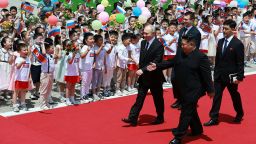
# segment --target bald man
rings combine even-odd
[[[151,93],[153,97],[154,103],[156,110],[157,115],[156,119],[150,124],[162,124],[164,121],[164,108],[163,89],[162,85],[165,80],[164,76],[161,70],[157,70],[149,72],[146,67],[151,63],[157,63],[161,62],[163,57],[164,49],[162,45],[155,36],[155,28],[151,25],[147,25],[144,29],[143,35],[144,39],[141,43],[141,47],[139,65],[139,69],[136,73],[139,77],[138,81],[139,85],[138,89],[138,93],[136,101],[132,107],[129,114],[128,118],[123,118],[122,121],[126,123],[128,123],[132,126],[136,126],[138,120],[139,114],[143,106],[144,101],[148,91],[150,89]]]

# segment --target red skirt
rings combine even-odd
[[[164,55],[164,59],[163,57],[164,60],[169,60],[174,58],[176,56],[174,55]]]
[[[23,90],[28,89],[29,85],[29,82],[25,81],[15,81],[15,89],[18,90],[20,89],[21,90],[25,89]]]
[[[128,64],[127,67],[128,65],[128,70],[133,71],[138,69],[137,65],[135,64]]]
[[[73,83],[73,84],[81,82],[80,81],[80,77],[78,76],[64,76],[64,80],[69,83]]]
[[[202,49],[200,49],[200,53],[201,52],[205,54],[209,53],[208,52],[208,50]]]

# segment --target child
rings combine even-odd
[[[81,100],[84,100],[85,102],[89,102],[93,101],[89,98],[88,93],[89,95],[89,89],[91,84],[93,73],[93,68],[94,60],[95,56],[93,48],[94,44],[94,38],[92,33],[86,33],[85,32],[83,41],[84,45],[81,50],[81,54],[79,66],[81,75],[81,88],[80,93]]]
[[[161,35],[167,34],[166,33],[168,29],[169,23],[167,19],[163,19],[161,22],[161,27],[160,29]]]
[[[31,64],[30,60],[28,56],[28,49],[26,45],[24,44],[19,44],[17,50],[19,52],[20,56],[16,58],[15,63],[14,83],[14,87],[13,102],[13,108],[14,112],[19,112],[21,108],[22,109],[23,109],[27,111],[28,109],[25,103],[25,98],[28,88],[29,90],[30,85],[29,81],[30,77],[30,70]],[[17,99],[18,97],[21,103],[21,107],[17,104]]]
[[[96,35],[94,36],[95,44],[94,48],[95,54],[95,65],[93,75],[92,85],[92,89],[94,101],[96,101],[100,100],[99,96],[101,95],[99,94],[102,81],[103,76],[104,64],[104,57],[105,53],[103,41],[103,37],[100,35]]]
[[[42,47],[42,54],[47,58],[47,62],[43,63],[41,68],[42,72],[41,74],[40,81],[41,82],[39,92],[40,90],[40,107],[41,109],[46,110],[50,108],[50,106],[48,102],[49,97],[52,90],[53,80],[53,75],[55,68],[55,61],[53,57],[54,51],[53,43],[51,39],[47,38],[46,37],[44,47]]]
[[[79,51],[79,48],[77,46],[75,49],[71,41],[68,41],[67,46],[67,51],[66,56],[67,54],[66,67],[66,72],[64,78],[64,79],[66,82],[66,104],[69,105],[73,104],[76,105],[77,103],[75,100],[75,84],[79,82],[80,81],[79,72],[79,63],[80,55],[78,51]]]
[[[39,97],[40,78],[41,72],[41,62],[37,59],[36,55],[33,55],[32,57],[31,74],[33,82],[33,83],[35,86],[35,88],[31,96],[29,97],[33,100],[37,100]],[[34,36],[34,40],[35,44],[32,47],[32,49],[39,49],[37,50],[41,52],[41,48],[43,44],[44,39],[43,35],[39,33],[40,34],[35,34]]]
[[[136,35],[132,35],[131,38],[131,42],[129,52],[128,50],[129,58],[130,58],[134,61],[130,62],[128,62],[128,78],[127,83],[128,87],[127,90],[128,92],[132,90],[134,87],[135,82],[136,78],[136,70],[137,72],[139,62],[140,48],[141,41],[140,40],[140,35],[138,34]]]
[[[117,48],[118,32],[116,31],[109,31],[109,41],[104,48],[106,52],[105,55],[104,60],[105,70],[103,74],[103,88],[104,88],[103,92],[103,96],[107,97],[111,95],[112,95],[110,91],[111,81],[113,77],[114,71],[116,67],[116,60]]]
[[[130,43],[131,39],[130,34],[126,33],[127,34],[123,34],[122,39],[122,43],[123,44],[119,45],[117,52],[117,82],[116,87],[117,93],[116,91],[116,96],[122,96],[125,88],[126,78],[127,69],[127,65],[128,61],[133,61],[132,59],[128,57],[128,50]]]
[[[13,62],[13,60],[11,58],[12,53],[11,50],[12,46],[12,42],[10,38],[6,37],[4,37],[1,42],[2,49],[1,47],[0,50],[0,69],[1,73],[0,86],[0,90],[4,90],[6,92],[7,88],[8,90],[10,79],[10,75],[11,65]]]
[[[163,39],[166,41],[167,45],[168,46],[165,46],[164,56],[164,60],[168,60],[173,59],[176,54],[177,48],[177,43],[179,35],[178,36],[177,27],[177,23],[173,21],[173,22],[170,23],[169,30],[169,34],[164,35]],[[164,74],[167,82],[170,83],[171,81],[171,76],[170,78],[171,73],[171,69],[166,69],[168,70],[164,70]]]

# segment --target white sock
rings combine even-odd
[[[70,99],[68,98],[66,98],[66,102],[70,102]]]
[[[70,100],[73,104],[75,101],[74,96],[71,96],[70,99]]]
[[[64,97],[64,92],[60,92],[60,96],[63,97]]]

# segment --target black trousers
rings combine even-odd
[[[135,102],[133,106],[131,108],[129,115],[129,119],[133,121],[137,121],[139,116],[139,114],[143,106],[145,98],[149,89],[150,89],[151,92],[153,97],[154,103],[156,110],[158,119],[159,118],[164,118],[164,104],[163,93],[163,89],[162,84],[155,84],[150,86],[141,84],[139,84],[137,97]]]
[[[191,128],[191,132],[194,133],[199,133],[203,132],[203,128],[199,117],[198,115],[197,108],[197,102],[187,102],[181,101],[181,104],[182,106],[179,121],[178,127],[173,131],[173,136],[174,134],[175,138],[181,139],[186,133],[189,127]]]
[[[215,91],[215,95],[213,99],[213,102],[212,107],[210,113],[210,115],[211,119],[216,120],[218,120],[219,114],[222,98],[223,92],[226,87],[227,87],[232,99],[233,105],[234,108],[237,114],[237,116],[243,116],[244,114],[241,99],[240,93],[238,91],[238,85],[236,84],[226,83],[219,81],[215,81],[214,83]]]

